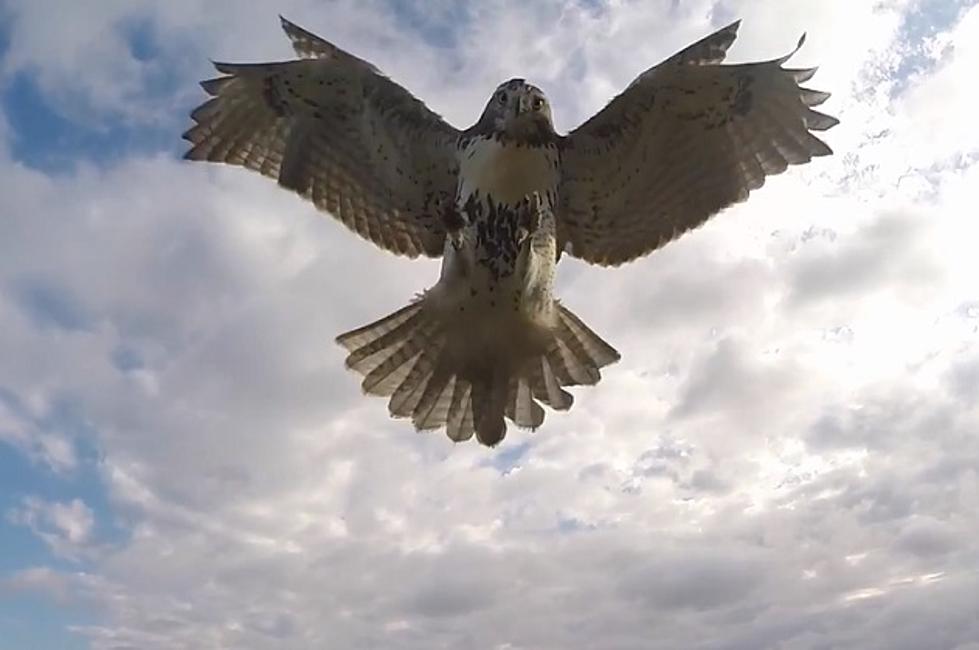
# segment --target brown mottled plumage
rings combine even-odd
[[[517,78],[498,86],[477,122],[467,130],[456,130],[370,64],[283,19],[300,61],[247,65],[215,64],[226,75],[201,84],[214,97],[191,113],[197,124],[184,135],[192,144],[186,158],[229,163],[255,169],[304,196],[367,239],[396,254],[443,256],[441,279],[414,302],[387,317],[337,337],[349,353],[346,365],[364,375],[364,391],[388,397],[392,416],[410,418],[418,430],[444,427],[451,440],[476,439],[493,446],[505,436],[505,418],[531,430],[544,422],[542,403],[560,411],[571,407],[572,397],[563,387],[599,382],[601,368],[619,359],[618,353],[553,297],[554,272],[562,251],[592,263],[615,266],[650,252],[759,188],[767,177],[831,152],[812,132],[831,128],[837,120],[812,110],[830,95],[800,87],[815,71],[782,68],[788,56],[760,63],[721,65],[739,27],[734,22],[644,72],[607,107],[564,137],[554,133],[550,106],[541,90]]]

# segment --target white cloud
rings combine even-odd
[[[454,25],[448,2],[435,7],[421,29],[450,28],[466,49],[430,46],[415,32],[399,27],[389,6],[237,5],[191,3],[103,3],[68,22],[43,4],[19,3],[7,71],[28,70],[48,93],[105,120],[116,114],[174,121],[198,96],[192,82],[206,73],[206,57],[256,60],[286,55],[276,9],[373,59],[460,125],[472,119],[497,81],[519,72],[546,86],[565,126],[573,125],[657,59],[722,22],[745,15],[735,60],[784,54],[804,29],[811,33],[797,64],[824,64],[812,85],[836,91],[829,109],[845,121],[828,135],[839,155],[774,181],[749,201],[644,261],[613,271],[562,262],[560,296],[625,354],[596,388],[580,390],[570,414],[550,414],[538,433],[515,432],[498,452],[460,445],[387,419],[383,402],[362,397],[332,336],[394,309],[435,278],[437,264],[386,257],[263,178],[146,155],[50,177],[3,158],[0,170],[0,320],[0,432],[20,449],[42,455],[44,427],[55,404],[70,403],[92,434],[114,512],[130,535],[115,547],[100,546],[85,503],[28,500],[13,514],[64,555],[95,546],[88,574],[33,567],[5,579],[6,587],[72,595],[94,605],[99,623],[79,629],[96,648],[306,647],[675,648],[962,648],[978,635],[974,614],[977,506],[976,306],[973,203],[979,167],[943,165],[970,145],[967,133],[922,149],[899,192],[894,155],[917,137],[895,125],[906,116],[939,115],[948,80],[962,80],[959,52],[967,52],[972,12],[940,36],[956,53],[915,80],[890,106],[868,83],[903,47],[893,41],[908,3],[608,3],[593,7],[497,2],[462,7],[476,21]],[[119,34],[98,41],[103,26],[147,20],[176,76],[173,93],[149,98],[153,64],[140,64]]]
[[[79,559],[88,555],[92,549],[88,546],[94,526],[94,518],[92,510],[82,501],[76,498],[68,502],[47,501],[33,496],[24,498],[21,506],[7,513],[8,519],[13,523],[25,526],[46,543],[55,555],[69,559]]]
[[[974,84],[962,83],[962,79],[968,79],[979,56],[979,5],[966,9],[955,27],[933,40],[933,56],[937,61],[937,69],[912,79],[910,87],[897,105],[899,144],[896,148],[902,154],[901,161],[910,166],[919,166],[922,162],[939,163],[967,154],[979,155],[979,137],[974,126],[974,108],[979,102],[979,93]]]
[[[4,395],[0,393],[0,440],[22,451],[33,461],[42,463],[56,473],[66,473],[77,467],[78,461],[73,444],[67,436],[58,431],[46,430],[40,427],[33,421],[29,412],[18,412],[3,399]]]
[[[59,603],[65,602],[68,598],[71,585],[71,580],[68,576],[47,567],[33,567],[19,571],[15,574],[0,581],[0,588],[9,592],[20,592],[24,591],[38,593],[48,597]]]

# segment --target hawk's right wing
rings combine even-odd
[[[187,159],[223,162],[256,170],[307,198],[365,238],[390,251],[410,256],[441,256],[446,232],[441,213],[454,202],[458,169],[455,147],[459,133],[397,83],[380,74],[373,66],[283,19],[283,26],[301,60],[263,64],[214,64],[225,76],[201,83],[212,98],[191,113],[197,124],[183,136],[192,143]]]

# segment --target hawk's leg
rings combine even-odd
[[[518,217],[517,240],[518,245],[533,235],[540,229],[543,222],[543,208],[539,193],[536,192],[524,198],[518,208]]]

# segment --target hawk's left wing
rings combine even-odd
[[[283,26],[301,60],[264,64],[214,64],[225,75],[201,84],[214,97],[191,113],[197,124],[183,136],[193,144],[186,158],[228,163],[254,169],[302,195],[365,238],[390,251],[410,256],[441,256],[446,235],[442,212],[453,203],[458,169],[455,146],[459,133],[397,83],[380,74],[373,66],[283,19]]]
[[[719,65],[736,34],[737,22],[685,49],[639,76],[620,96],[565,138],[562,153],[562,184],[559,191],[558,235],[562,246],[570,243],[570,254],[595,264],[616,265],[644,255],[704,222],[720,210],[747,197],[750,191],[761,186],[767,176],[781,173],[789,166],[832,153],[828,146],[809,132],[832,128],[839,121],[811,109],[829,98],[829,94],[800,87],[816,70],[794,70],[781,67],[790,55],[771,61],[738,65]]]

